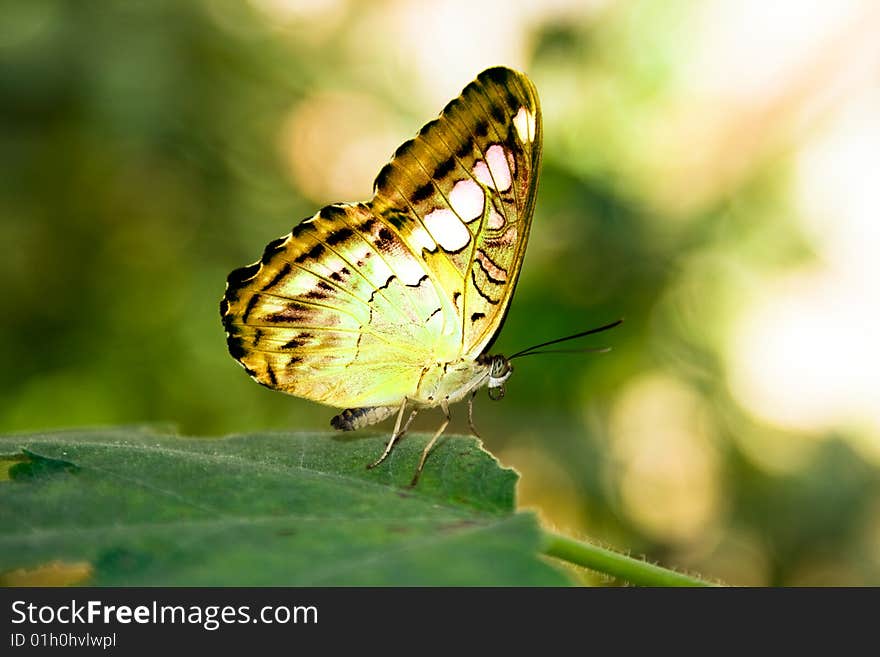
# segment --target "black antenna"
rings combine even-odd
[[[539,344],[520,351],[507,358],[509,360],[537,353],[571,353],[573,352],[559,351],[537,352],[535,350],[555,344],[572,340],[594,334],[609,330],[621,324],[624,319],[620,319],[612,323],[593,329]],[[605,351],[602,349],[595,349],[588,348],[575,351]]]
[[[534,355],[557,354],[595,353],[606,353],[612,351],[612,347],[586,347],[588,348],[574,349],[563,349],[540,351],[530,351],[526,353],[514,356],[518,358]]]

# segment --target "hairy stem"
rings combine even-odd
[[[663,587],[680,586],[705,587],[719,585],[699,578],[671,570],[586,542],[577,540],[567,536],[545,530],[543,534],[544,544],[543,553],[550,556],[623,580],[638,586],[652,586]]]

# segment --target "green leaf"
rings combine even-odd
[[[406,487],[428,436],[407,435],[384,465],[370,472],[364,467],[383,449],[385,436],[353,437],[336,434],[257,434],[215,438],[187,438],[141,429],[123,428],[0,437],[0,470],[9,474],[0,478],[0,581],[27,581],[27,573],[64,572],[89,573],[86,585],[563,585],[568,579],[539,556],[543,536],[532,514],[514,512],[515,472],[503,468],[472,438],[448,436],[432,454],[417,488]]]

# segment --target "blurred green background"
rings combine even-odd
[[[502,63],[528,72],[540,90],[545,117],[544,167],[531,239],[513,306],[496,350],[504,353],[624,317],[625,325],[590,342],[613,352],[520,360],[503,403],[479,396],[475,412],[487,448],[521,472],[520,499],[554,528],[739,585],[880,585],[880,131],[880,15],[872,2],[614,2],[259,0],[80,2],[25,0],[5,3],[0,28],[0,274],[3,284],[0,336],[0,428],[3,432],[127,423],[172,423],[195,435],[276,429],[327,429],[333,410],[267,390],[253,383],[228,355],[217,309],[228,271],[258,259],[264,245],[328,202],[368,199],[373,178],[390,154],[484,68]],[[454,430],[466,431],[464,405],[455,408]],[[434,428],[440,417],[423,413],[420,428]]]

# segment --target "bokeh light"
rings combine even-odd
[[[310,198],[318,202],[324,199],[356,200],[370,196],[373,181],[379,168],[398,144],[402,126],[395,123],[382,105],[365,96],[343,92],[321,94],[304,99],[291,113],[284,125],[279,140],[281,156],[289,171],[294,185]]]
[[[642,530],[660,540],[671,542],[691,541],[708,532],[711,524],[719,515],[719,505],[722,497],[718,455],[713,445],[713,432],[699,396],[671,377],[655,374],[646,374],[631,382],[622,392],[612,411],[610,422],[610,475],[620,499],[623,512]]]

